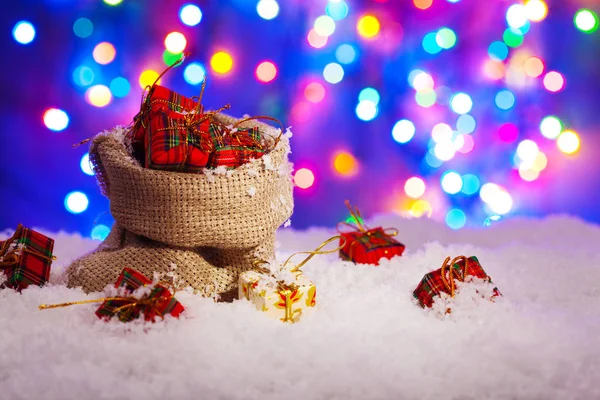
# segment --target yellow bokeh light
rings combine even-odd
[[[425,182],[421,178],[417,177],[410,177],[406,182],[404,186],[405,193],[412,198],[418,198],[424,195],[426,188]]]
[[[340,152],[335,155],[334,160],[334,168],[336,172],[344,176],[350,176],[355,175],[358,169],[358,165],[357,161],[353,155],[347,152]]]
[[[170,32],[166,37],[164,43],[167,50],[172,53],[176,54],[180,53],[184,51],[187,45],[187,41],[185,37],[182,33],[178,32]]]
[[[141,74],[139,78],[139,83],[140,85],[143,89],[154,84],[154,83],[159,76],[159,73],[153,70],[146,70],[141,73]],[[156,83],[160,85],[160,80]]]
[[[556,142],[558,147],[561,152],[568,154],[572,154],[578,151],[580,146],[580,141],[578,136],[575,132],[571,131],[565,131],[559,135]]]
[[[415,217],[420,217],[424,215],[431,217],[432,213],[432,207],[431,205],[428,201],[421,199],[414,202],[410,210],[410,214]]]
[[[413,0],[414,6],[422,10],[428,9],[432,5],[433,1],[434,0]]]
[[[114,47],[111,43],[106,42],[102,42],[95,46],[93,53],[93,57],[95,61],[99,64],[104,65],[108,64],[113,61],[116,55],[116,51]]]
[[[373,38],[379,33],[380,29],[380,23],[378,19],[374,16],[370,15],[365,15],[358,20],[357,26],[357,30],[360,35],[366,38]]]
[[[525,61],[524,68],[526,74],[532,77],[537,77],[539,76],[543,73],[544,69],[544,64],[542,60],[536,57],[530,57]]]
[[[548,160],[546,155],[543,152],[539,151],[532,165],[532,169],[542,172],[540,171],[544,170],[547,166]]]
[[[210,61],[211,67],[215,72],[221,74],[225,74],[232,70],[233,64],[233,60],[230,54],[225,52],[221,51],[216,53],[212,57]]]
[[[532,21],[537,22],[541,21],[546,18],[548,12],[548,8],[545,2],[541,0],[528,0],[525,4],[525,12],[528,19]]]
[[[107,86],[101,85],[96,85],[89,88],[86,92],[85,96],[87,101],[92,105],[98,107],[104,107],[108,105],[112,100],[112,94],[110,90]]]

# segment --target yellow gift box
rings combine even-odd
[[[302,274],[301,267],[317,254],[328,254],[338,252],[345,244],[345,240],[339,236],[335,236],[324,242],[313,251],[295,253],[279,266],[258,259],[254,264],[255,269],[241,273],[239,279],[238,298],[251,301],[257,309],[285,322],[297,322],[306,307],[314,307],[316,303],[316,286]],[[302,262],[290,268],[286,266],[292,258],[300,254],[309,254]],[[343,243],[338,248],[328,251],[321,251],[323,247],[332,242],[340,239]]]
[[[266,273],[254,271],[246,271],[240,275],[239,282],[239,299],[245,298],[250,301],[256,306],[257,310],[262,311],[275,318],[279,318],[282,322],[297,322],[306,307],[314,307],[316,303],[316,286],[308,279],[301,274],[291,283],[286,283],[283,281],[277,281],[275,277]]]

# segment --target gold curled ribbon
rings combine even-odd
[[[447,257],[442,265],[441,270],[441,276],[442,282],[452,297],[456,296],[455,295],[455,278],[464,283],[467,273],[468,260],[466,256],[458,256],[451,260],[451,257]],[[462,276],[453,267],[454,264],[461,260],[464,262]],[[448,270],[448,278],[446,278],[446,270]]]
[[[56,256],[48,256],[37,250],[29,247],[25,243],[21,243],[24,247],[20,249],[15,248],[15,250],[10,251],[10,246],[14,241],[18,239],[24,227],[22,224],[19,224],[13,235],[2,243],[0,247],[0,258],[3,258],[0,262],[0,270],[14,265],[19,262],[20,258],[18,254],[18,251],[26,252],[51,262],[57,259]]]
[[[118,314],[125,310],[133,310],[134,307],[139,306],[152,308],[160,317],[164,319],[164,313],[159,310],[156,305],[161,300],[170,301],[174,298],[174,294],[170,296],[159,296],[151,298],[147,296],[143,298],[139,299],[132,297],[110,297],[61,303],[55,304],[42,304],[37,307],[41,310],[66,307],[74,305],[78,305],[96,303],[110,301],[124,301],[129,303],[112,310],[113,316]],[[128,318],[129,316],[124,317]]]
[[[346,240],[342,235],[338,235],[328,239],[322,243],[313,251],[297,252],[288,257],[288,258],[282,265],[283,268],[288,264],[291,259],[297,255],[304,254],[308,254],[308,256],[301,262],[290,269],[292,273],[298,272],[303,273],[300,269],[302,267],[316,255],[329,254],[334,253],[342,249],[346,244]],[[343,243],[335,249],[322,251],[321,249],[328,245],[329,243],[341,239]]]

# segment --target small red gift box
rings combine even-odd
[[[393,233],[389,234],[382,228],[367,229],[362,220],[358,208],[352,207],[348,201],[345,202],[357,225],[355,226],[344,222],[344,224],[356,230],[349,232],[341,232],[340,246],[345,239],[345,243],[339,253],[342,259],[356,263],[378,265],[380,259],[385,258],[390,259],[395,256],[401,256],[405,250],[405,246],[393,238],[398,232],[393,228]]]
[[[464,282],[467,276],[484,279],[491,283],[491,279],[482,268],[477,258],[474,256],[468,258],[461,256],[456,258],[449,263],[451,257],[447,257],[441,268],[426,274],[413,293],[414,296],[423,308],[432,306],[435,297],[440,295],[440,293],[447,293],[453,297],[455,293],[455,283],[454,279]],[[493,297],[502,295],[497,288],[493,288]]]
[[[227,132],[223,132],[221,126],[215,124],[211,124],[209,129],[214,145],[214,150],[208,155],[207,168],[216,168],[222,166],[232,169],[247,163],[253,159],[262,157],[266,152],[264,148],[261,144],[261,135],[258,127],[246,128],[235,128]]]
[[[3,285],[20,291],[30,285],[42,286],[48,281],[53,259],[53,254],[54,240],[40,233],[19,224],[13,236],[7,240],[0,243],[0,270],[3,270],[6,276],[6,280]]]
[[[153,321],[156,316],[162,317],[167,314],[177,317],[186,309],[176,300],[167,287],[160,283],[151,287],[148,293],[143,295],[139,298],[133,297],[114,297],[107,300],[97,309],[96,314],[99,318],[109,319],[116,315],[121,322],[127,322],[139,318],[142,313],[146,321]],[[142,287],[150,285],[152,281],[139,272],[130,268],[124,268],[115,285],[116,288],[124,288],[129,294]]]

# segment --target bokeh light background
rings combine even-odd
[[[349,198],[366,215],[388,212],[436,219],[457,230],[465,226],[487,226],[512,217],[568,213],[596,222],[600,221],[599,151],[600,41],[598,14],[600,7],[594,0],[309,0],[244,0],[187,2],[180,0],[21,0],[2,13],[2,140],[0,163],[1,229],[18,223],[55,230],[64,229],[103,239],[112,223],[107,200],[99,194],[84,145],[73,149],[71,145],[118,124],[127,126],[139,109],[142,87],[153,82],[161,71],[178,59],[183,51],[192,52],[188,60],[163,78],[161,83],[187,96],[196,96],[205,73],[208,81],[203,104],[212,109],[231,102],[233,115],[271,115],[292,127],[296,208],[292,221],[293,227],[331,226],[348,217],[343,201]]]

